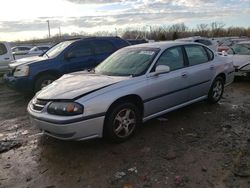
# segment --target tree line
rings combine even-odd
[[[158,26],[146,26],[139,28],[133,28],[119,29],[115,31],[99,31],[92,34],[85,33],[85,32],[65,34],[52,36],[51,38],[38,39],[34,39],[26,41],[17,41],[14,43],[28,43],[32,44],[43,43],[49,43],[47,42],[57,43],[71,38],[75,38],[87,36],[115,36],[117,35],[125,39],[148,39],[158,41],[170,40],[174,40],[180,38],[195,36],[207,37],[211,38],[224,37],[231,37],[236,36],[241,37],[245,36],[246,37],[250,37],[250,27],[234,27],[236,26],[226,27],[225,23],[219,22],[213,22],[209,24],[199,24],[194,28],[190,28],[183,23],[179,23],[168,26],[164,25]]]

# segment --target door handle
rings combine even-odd
[[[184,78],[185,78],[189,75],[185,72],[184,72],[180,75]]]
[[[213,66],[214,65],[210,66],[210,70],[214,70],[216,68]]]
[[[4,58],[4,60],[9,60],[11,58]]]

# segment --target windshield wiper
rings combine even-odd
[[[49,58],[48,54],[45,52],[44,54]]]

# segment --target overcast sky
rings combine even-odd
[[[228,26],[239,26],[250,27],[250,0],[1,0],[0,7],[0,40],[10,41],[19,39],[20,40],[34,38],[42,38],[48,35],[46,20],[50,20],[52,30],[51,31],[52,35],[58,34],[60,25],[62,33],[82,32],[92,33],[98,31],[106,30],[115,32],[115,28],[140,27],[151,25],[169,25],[183,22],[190,27],[194,27],[198,24],[203,23],[210,23],[214,21],[224,22]]]

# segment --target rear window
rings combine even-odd
[[[50,48],[48,47],[39,47],[38,46],[39,50],[46,51]]]
[[[21,51],[26,51],[31,49],[27,47],[26,47],[19,47],[20,52]]]
[[[194,42],[197,42],[208,46],[212,45],[211,41],[203,39],[199,39]]]
[[[4,44],[0,43],[0,55],[3,55],[7,53],[7,49]]]

